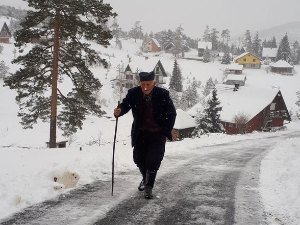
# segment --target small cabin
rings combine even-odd
[[[271,72],[285,75],[293,75],[293,66],[287,62],[283,60],[280,60],[275,63],[271,64],[270,67]]]
[[[177,114],[175,123],[172,131],[172,135],[174,140],[181,140],[185,138],[191,138],[196,125],[195,119],[187,113],[185,112],[181,109],[177,109],[176,112]]]
[[[1,23],[0,21],[0,43],[9,43],[9,41],[11,37],[12,36],[10,31],[6,23],[7,22]]]

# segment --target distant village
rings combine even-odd
[[[113,86],[121,88],[128,89],[138,85],[138,73],[142,70],[155,72],[155,80],[157,86],[162,87],[166,84],[165,79],[168,75],[161,60],[158,60],[154,57],[148,58],[147,54],[158,55],[162,52],[171,53],[175,58],[205,62],[218,61],[226,67],[221,71],[224,77],[222,86],[218,96],[223,101],[227,102],[228,107],[224,106],[221,112],[221,123],[226,133],[230,134],[247,133],[255,130],[262,131],[268,131],[284,127],[284,121],[289,121],[291,118],[282,95],[279,89],[269,91],[250,88],[240,88],[247,83],[247,78],[244,74],[244,70],[252,69],[257,70],[261,69],[261,65],[267,65],[266,72],[281,74],[283,76],[293,76],[294,72],[294,65],[298,64],[300,60],[300,47],[297,41],[291,44],[288,39],[288,33],[283,36],[282,40],[278,41],[273,37],[269,40],[260,40],[258,32],[252,40],[249,29],[246,31],[244,40],[239,43],[230,41],[230,31],[226,29],[219,33],[215,28],[211,29],[207,26],[202,38],[197,40],[188,37],[183,33],[183,29],[180,25],[175,31],[165,30],[155,34],[152,33],[148,34],[142,32],[141,22],[137,21],[130,32],[123,32],[115,18],[110,27],[114,36],[113,40],[116,47],[122,49],[122,41],[131,38],[135,40],[139,39],[143,41],[140,47],[141,55],[146,59],[142,67],[131,61],[130,56],[123,67],[118,68],[118,74],[116,78],[111,80]],[[174,129],[174,135],[178,140],[187,137],[191,137],[194,129],[197,125],[194,118],[196,115],[196,107],[201,108],[201,102],[188,107],[189,111],[184,111],[178,108],[178,117]],[[239,107],[244,107],[244,104],[240,104],[240,96],[233,93],[237,91],[243,93],[249,93],[250,98],[246,101],[255,102],[261,98],[261,101],[254,107],[247,109],[250,115],[240,115],[236,118],[226,117],[226,115],[233,111],[239,111]],[[13,42],[13,35],[9,25],[10,20],[2,20],[0,23],[0,46]],[[52,41],[52,37],[45,35],[38,38],[32,38],[32,43],[38,44]],[[186,56],[186,54],[192,48],[197,50],[197,54]],[[224,84],[232,88],[230,92],[224,92]],[[66,40],[61,40],[62,44]]]

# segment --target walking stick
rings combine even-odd
[[[114,179],[114,159],[115,149],[116,137],[117,131],[118,119],[118,115],[116,118],[115,131],[114,138],[113,149],[112,164],[112,190],[111,195],[113,196]],[[117,108],[119,108],[120,102],[119,100],[118,102],[118,104]]]

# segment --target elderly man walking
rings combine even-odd
[[[127,94],[118,108],[114,109],[114,115],[117,117],[124,115],[131,109],[133,117],[133,122],[131,132],[131,138],[133,150],[133,158],[142,175],[142,180],[138,188],[140,191],[144,191],[144,196],[147,200],[153,198],[152,190],[154,186],[156,175],[159,169],[164,156],[165,150],[166,138],[172,141],[172,136],[171,132],[175,123],[176,115],[176,110],[167,90],[155,86],[154,76],[155,77],[154,71],[150,72],[143,72],[139,73],[140,82],[140,86],[129,89]]]

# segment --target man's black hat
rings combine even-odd
[[[140,81],[150,81],[154,80],[155,73],[153,72],[155,71],[150,71],[152,72],[141,72],[139,73]]]

